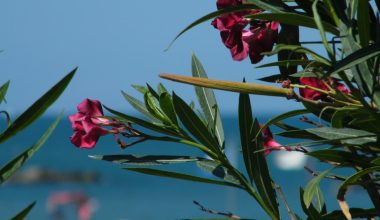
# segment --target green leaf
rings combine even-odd
[[[304,192],[303,188],[300,188],[300,196],[301,206],[305,214],[307,215],[308,219],[313,220],[318,220],[322,219],[320,214],[313,205],[312,203],[307,207],[304,200]]]
[[[358,182],[362,176],[367,174],[370,173],[375,172],[380,170],[380,166],[374,166],[376,167],[372,167],[361,170],[358,172],[349,177],[341,184],[339,188],[338,195],[346,191],[349,186],[352,185],[356,185],[356,184],[360,185],[362,183],[358,183]]]
[[[218,143],[217,139],[211,134],[207,128],[200,119],[190,107],[178,96],[174,93],[173,94],[173,102],[175,110],[181,122],[192,135],[205,146],[207,147],[214,152],[218,152],[221,148]]]
[[[370,5],[369,5],[368,1],[358,1],[357,12],[357,25],[359,36],[361,46],[364,47],[368,46],[370,39],[370,29],[367,27],[370,27],[370,19],[369,15],[370,15],[369,9]]]
[[[254,121],[253,120],[250,100],[248,94],[240,93],[239,98],[239,105],[238,116],[239,120],[240,138],[243,156],[247,172],[250,179],[252,181],[254,177],[254,160],[255,144],[253,141],[254,137],[252,135],[252,130]]]
[[[355,166],[360,166],[367,167],[371,165],[370,160],[371,159],[364,156],[352,154],[352,153],[344,151],[327,149],[328,150],[319,150],[306,153],[308,155],[324,161],[328,161],[336,163],[342,164],[342,167],[345,164],[355,164]]]
[[[208,88],[195,86],[197,97],[201,107],[203,113],[206,118],[209,125],[212,126],[215,124],[215,135],[217,138],[220,146],[224,146],[224,132],[223,128],[220,114],[217,108],[217,102],[213,90]],[[194,53],[192,56],[192,75],[195,77],[204,78],[208,78],[203,66]]]
[[[223,8],[223,9],[212,12],[200,18],[193,22],[185,28],[174,38],[166,49],[167,50],[171,47],[176,40],[186,32],[196,26],[200,24],[209,20],[228,13],[242,11],[246,10],[257,9],[257,8],[257,6],[251,4],[243,4],[235,7],[231,7]],[[262,4],[263,5],[258,6],[259,7],[263,7],[267,6],[270,7],[270,5],[262,2]],[[261,3],[261,2],[255,1],[256,5]],[[277,11],[276,6],[271,9],[276,10],[277,13]]]
[[[321,180],[327,176],[327,174],[331,172],[336,167],[333,167],[321,173],[310,181],[309,182],[305,188],[305,190],[303,196],[303,200],[307,208],[309,207],[311,203],[315,196],[317,196],[319,188],[319,184]]]
[[[8,80],[7,82],[3,84],[0,88],[0,104],[2,103],[4,99],[6,94],[9,87],[10,81]]]
[[[323,57],[317,53],[305,47],[304,47],[297,45],[292,45],[280,44],[276,45],[275,49],[270,52],[265,52],[261,54],[270,55],[268,56],[276,54],[281,51],[284,50],[290,50],[297,53],[303,53],[308,54],[313,57],[316,61],[322,63],[327,66],[331,66],[331,64],[329,60]]]
[[[209,160],[201,160],[203,161],[198,161],[196,162],[198,167],[199,167],[205,171],[212,174],[217,177],[223,179],[224,181],[239,185],[241,183],[240,182],[237,177],[235,177],[231,172],[230,174],[229,170],[220,163],[215,161]]]
[[[264,201],[271,209],[275,215],[279,217],[279,205],[277,200],[277,196],[274,183],[271,177],[267,163],[266,158],[264,154],[263,147],[264,144],[261,135],[257,135],[260,129],[257,119],[255,119],[252,129],[251,134],[252,140],[254,140],[254,152],[255,150],[253,163],[254,161],[253,168],[253,172],[254,176],[253,177],[257,190]],[[260,150],[262,152],[256,152]],[[256,137],[256,139],[253,138]]]
[[[34,201],[19,213],[15,216],[10,219],[13,220],[24,220],[31,210],[32,210],[36,203],[36,201]]]
[[[0,169],[0,184],[4,183],[7,179],[11,177],[23,164],[37,152],[46,141],[53,131],[58,124],[63,114],[63,111],[52,124],[46,131],[39,140],[35,143],[28,149],[13,159]]]
[[[124,97],[129,103],[132,107],[133,107],[139,112],[150,119],[156,122],[158,122],[158,120],[151,114],[150,113],[146,108],[144,103],[133,97],[129,95],[123,91],[121,91]]]
[[[143,94],[145,94],[148,90],[145,86],[139,85],[131,85],[135,90]]]
[[[280,74],[275,74],[273,75],[272,75],[260,78],[258,80],[264,81],[265,82],[276,83],[281,80],[282,80],[282,75]]]
[[[319,127],[321,128],[316,128],[306,129],[307,132],[314,134],[325,139],[332,140],[342,139],[342,143],[346,144],[359,145],[376,142],[377,140],[376,134],[368,132],[363,130],[359,130],[350,128],[339,128],[323,127]]]
[[[230,186],[238,188],[241,188],[241,186],[228,182],[210,179],[190,175],[186,174],[168,171],[146,168],[124,168],[124,169],[132,171],[150,175],[165,177],[190,181],[198,182],[221,185]]]
[[[181,163],[198,161],[202,160],[206,160],[206,159],[198,157],[183,156],[165,155],[90,155],[89,157],[93,159],[107,161],[119,164],[128,165],[159,165],[170,164]]]
[[[151,114],[157,119],[161,121],[166,125],[171,125],[171,121],[161,109],[159,106],[158,100],[159,98],[156,99],[154,95],[150,92],[146,92],[144,96],[145,105],[150,114]]]
[[[313,65],[320,66],[325,66],[325,64],[316,61],[304,60],[283,60],[281,61],[280,61],[264,64],[256,67],[256,68],[260,68],[276,66],[286,66],[284,67],[300,65],[305,66]]]
[[[157,87],[157,91],[160,96],[162,93],[168,93],[169,94],[168,90],[166,89],[162,83],[159,83]]]
[[[174,109],[173,102],[170,94],[164,92],[160,94],[159,103],[162,110],[165,114],[168,117],[175,127],[179,127],[178,122],[175,110]]]
[[[288,13],[281,12],[279,13],[264,13],[254,14],[246,16],[248,18],[253,19],[266,20],[273,21],[277,21],[283,24],[293,25],[307,27],[315,29],[319,29],[315,22],[313,18],[305,15],[287,12]],[[327,22],[321,21],[321,25],[325,28],[325,30],[335,35],[339,35],[339,32],[337,28]]]
[[[147,86],[148,92],[152,93],[150,94],[154,96],[154,98],[158,100],[159,99],[159,95],[148,83]]]
[[[297,110],[293,110],[277,116],[276,117],[269,120],[268,122],[261,126],[261,127],[258,133],[257,133],[258,135],[261,134],[262,131],[267,128],[271,125],[288,118],[293,117],[297,115],[305,114],[309,113],[309,111],[305,109],[301,109]]]
[[[316,186],[315,200],[316,208],[319,213],[324,212],[322,213],[326,213],[326,208],[324,200],[324,197],[322,192],[319,186]]]
[[[68,74],[40,98],[15,120],[13,122],[0,136],[0,143],[4,142],[11,137],[17,134],[17,133],[25,128],[33,122],[43,114],[51,104],[56,101],[56,99],[60,96],[67,86],[76,72],[77,68],[76,68]]]
[[[132,116],[127,115],[104,106],[104,108],[113,114],[120,117],[120,118],[132,123],[134,123],[141,126],[154,131],[165,134],[173,136],[178,136],[180,135],[176,132],[172,130],[166,128],[146,121]]]
[[[313,14],[315,23],[320,33],[321,38],[326,51],[332,61],[335,61],[335,55],[331,48],[330,47],[327,40],[325,30],[327,30],[327,26],[324,24],[323,23],[319,14],[318,8],[317,5],[319,1],[320,0],[314,0],[314,2],[312,6]],[[338,36],[339,36],[339,33],[334,34]]]
[[[322,140],[322,138],[314,134],[310,133],[305,130],[290,130],[282,132],[276,134],[283,137],[293,138],[302,139],[318,140]]]
[[[350,68],[366,61],[369,59],[374,57],[380,54],[380,44],[374,44],[360,49],[350,54],[340,61],[336,63],[333,67],[333,69],[326,75],[336,74],[342,71]]]

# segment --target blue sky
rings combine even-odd
[[[248,82],[255,82],[255,79],[268,75],[278,73],[278,69],[255,69],[248,59],[242,62],[236,62],[231,59],[229,52],[222,44],[218,32],[207,22],[191,30],[183,36],[165,53],[164,50],[177,33],[197,18],[215,10],[215,1],[194,0],[190,1],[177,1],[171,0],[161,1],[89,0],[67,0],[63,1],[53,0],[5,0],[0,2],[0,47],[3,51],[0,56],[1,83],[11,79],[11,84],[7,97],[7,104],[1,107],[13,112],[19,112],[27,107],[67,73],[78,65],[79,68],[77,74],[63,95],[50,109],[49,114],[65,109],[67,114],[75,113],[76,105],[85,98],[99,99],[108,106],[126,112],[132,112],[132,108],[124,100],[119,91],[123,90],[135,96],[140,96],[129,85],[134,84],[143,84],[147,82],[154,86],[161,82],[187,100],[195,99],[193,87],[162,80],[157,75],[162,72],[190,75],[190,56],[194,52],[202,62],[210,78],[240,81],[245,77]],[[259,111],[266,111],[294,109],[299,105],[281,98],[261,97],[253,96],[253,106]],[[238,95],[225,92],[216,92],[222,113],[229,114],[236,112]],[[274,61],[275,57],[265,58],[262,63]]]

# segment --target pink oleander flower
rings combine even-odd
[[[99,116],[103,116],[103,113],[101,103],[97,100],[85,99],[77,106],[78,112],[74,115],[69,116],[69,119],[72,125],[73,131],[74,129],[74,134],[70,138],[71,142],[75,145],[80,148],[93,148],[97,142],[100,136],[108,134],[110,132],[100,126],[109,124],[109,120],[103,118],[99,118]]]
[[[320,89],[328,91],[329,90],[328,86],[331,86],[333,89],[334,87],[339,91],[348,94],[350,94],[350,90],[343,84],[338,82],[335,80],[331,78],[328,80],[322,80],[316,77],[301,77],[300,80],[301,85],[307,85]],[[328,101],[327,96],[327,95],[317,91],[310,89],[306,89],[300,88],[299,91],[300,91],[300,95],[305,98],[311,100],[319,100]]]
[[[257,63],[262,60],[263,56],[261,53],[271,51],[273,47],[274,43],[277,39],[278,31],[278,27],[279,23],[277,22],[260,21],[254,23],[256,24],[251,24],[250,30],[243,35],[243,39],[249,46],[249,56],[252,64]]]
[[[230,51],[233,60],[241,61],[249,56],[252,64],[259,62],[264,57],[260,54],[263,52],[271,51],[274,43],[277,39],[278,26],[278,22],[262,21],[250,21],[244,17],[245,15],[261,13],[263,10],[245,10],[220,16],[213,20],[211,24],[220,31],[221,38],[223,43]],[[237,6],[243,4],[244,0],[217,0],[217,8],[220,9],[228,7]],[[250,27],[249,30],[244,30],[249,23]]]
[[[262,130],[262,135],[264,142],[264,150],[265,148],[264,154],[267,155],[272,151],[275,150],[285,150],[285,148],[280,144],[273,139],[273,137],[272,133],[269,128],[266,128]]]

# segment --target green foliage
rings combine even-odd
[[[274,83],[282,82],[285,88],[263,85],[214,80],[209,80],[202,64],[194,54],[191,58],[192,77],[188,77],[165,74],[159,75],[163,78],[194,85],[198,100],[197,106],[192,101],[190,105],[175,93],[171,94],[163,85],[159,84],[156,91],[150,86],[134,86],[144,97],[144,103],[123,92],[124,97],[138,111],[151,121],[147,121],[106,108],[115,115],[114,119],[142,126],[153,134],[142,134],[146,139],[181,143],[198,148],[212,160],[191,156],[177,156],[151,155],[143,156],[121,155],[97,156],[93,158],[110,161],[124,165],[161,165],[188,162],[195,162],[202,169],[215,176],[218,180],[199,177],[183,173],[147,168],[126,168],[132,171],[153,175],[200,182],[218,184],[240,188],[252,196],[272,219],[280,219],[279,207],[275,185],[268,170],[262,131],[274,124],[284,131],[276,134],[293,140],[302,139],[302,143],[290,143],[280,148],[292,151],[300,151],[334,167],[316,175],[300,192],[301,206],[308,219],[342,219],[348,216],[370,218],[380,216],[380,197],[378,181],[380,145],[378,138],[380,134],[380,24],[378,20],[379,1],[306,0],[283,1],[279,0],[246,0],[243,4],[214,11],[198,19],[186,27],[178,34],[170,45],[183,34],[194,27],[206,21],[226,14],[260,9],[262,13],[250,14],[243,18],[252,24],[260,20],[280,22],[281,32],[273,50],[261,54],[270,56],[278,54],[278,61],[262,64],[255,68],[278,67],[281,73],[263,77],[259,80]],[[243,172],[231,165],[230,160],[224,152],[225,138],[217,102],[212,89],[240,92],[238,114],[242,156],[245,166]],[[373,209],[348,208],[347,201],[340,200],[341,209],[328,212],[320,186],[321,180],[327,178],[343,181],[336,194],[343,197],[347,188],[353,185],[361,186],[366,190],[373,204]],[[283,113],[265,122],[260,126],[252,112],[249,94],[284,97],[295,100],[303,104],[304,108]],[[321,38],[317,41],[299,41],[303,29],[299,27],[306,27],[318,30]],[[303,118],[304,124],[295,126],[281,122],[292,117],[305,114],[314,114],[318,119]],[[349,177],[333,176],[329,175],[332,169],[338,170],[343,167],[352,168]],[[304,97],[299,89],[314,90],[319,97]],[[303,77],[314,77],[318,83],[311,85],[300,84]],[[289,207],[286,207],[291,219],[300,219],[298,215],[293,215]],[[320,146],[317,150],[311,146]],[[322,54],[318,49],[325,50]]]
[[[68,74],[35,102],[17,118],[11,123],[9,112],[1,111],[3,113],[7,115],[8,125],[6,129],[0,133],[0,143],[3,143],[30,125],[36,120],[55,102],[65,89],[75,74],[77,68],[76,68]],[[47,140],[58,124],[63,114],[63,111],[45,132],[37,142],[20,154],[11,160],[0,169],[0,185],[6,181],[20,169],[42,146]],[[10,219],[18,220],[25,219],[28,214],[37,203],[35,201]],[[4,101],[10,82],[8,81],[0,87],[0,104]]]

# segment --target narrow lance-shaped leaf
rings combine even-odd
[[[328,43],[327,37],[325,32],[326,28],[322,21],[320,16],[319,13],[317,5],[319,1],[320,0],[314,0],[314,2],[312,6],[313,14],[315,23],[317,26],[320,33],[321,38],[326,51],[333,62],[335,61],[335,55]],[[339,35],[339,33],[336,33],[336,35]]]
[[[129,103],[129,104],[142,114],[152,120],[156,122],[158,121],[155,117],[150,114],[150,113],[146,108],[144,103],[133,97],[129,95],[123,91],[121,91],[124,97]]]
[[[323,205],[319,203],[321,201],[319,198],[318,200],[318,196],[320,196],[320,189],[319,184],[321,180],[327,176],[327,174],[331,172],[335,167],[334,167],[321,173],[316,177],[311,180],[307,185],[304,192],[303,196],[303,200],[307,208],[309,208],[309,207],[312,202],[314,198],[317,198],[317,202],[319,204],[317,206],[320,210],[321,212]]]
[[[304,47],[297,45],[291,45],[279,44],[270,52],[265,52],[261,54],[270,55],[276,54],[279,52],[283,50],[291,50],[295,52],[308,54],[314,58],[317,61],[327,66],[331,66],[331,65],[330,61],[317,53],[305,47]]]
[[[239,179],[229,172],[229,170],[220,163],[210,160],[201,160],[203,161],[198,161],[196,162],[198,167],[199,167],[205,171],[212,174],[217,177],[222,179],[227,182],[229,182],[240,185],[240,183]]]
[[[19,213],[10,219],[13,220],[24,220],[27,216],[31,210],[32,210],[36,203],[36,201],[33,202],[25,208]]]
[[[362,130],[360,130],[349,128],[339,128],[323,127],[319,127],[321,128],[316,128],[306,129],[307,132],[314,134],[325,139],[332,139],[336,140],[336,139],[340,138],[343,140],[340,142],[347,144],[357,144],[362,145],[368,143],[376,142],[377,140],[376,134]]]
[[[77,68],[76,68],[67,75],[40,98],[23,113],[16,119],[13,122],[0,136],[0,143],[4,142],[4,141],[13,136],[23,129],[25,128],[42,115],[53,102],[60,96],[67,86],[76,72]]]
[[[216,152],[220,151],[220,147],[215,137],[211,134],[207,128],[191,108],[178,96],[174,93],[173,94],[173,102],[175,110],[181,122],[192,135],[205,146],[207,147],[214,152]]]
[[[305,214],[307,215],[308,219],[313,220],[318,220],[322,219],[320,214],[313,205],[312,203],[308,206],[306,206],[304,199],[304,192],[303,188],[300,188],[300,196],[301,206]]]
[[[241,186],[228,182],[210,179],[190,175],[186,174],[168,171],[146,168],[124,168],[131,171],[132,171],[150,175],[165,177],[190,181],[206,183],[213,184],[221,185],[230,186],[238,188],[241,188]]]
[[[271,11],[274,12],[282,12],[281,8],[276,7],[262,1],[254,1],[250,0],[250,3],[253,3],[251,4],[244,4],[232,7],[229,7],[218,10],[210,13],[200,18],[193,22],[181,31],[180,32],[172,41],[169,45],[166,50],[168,50],[176,40],[186,32],[196,26],[202,23],[219,16],[233,12],[235,12],[247,10],[256,9],[259,7],[265,10]]]
[[[333,69],[328,74],[328,75],[335,74],[346,69],[348,69],[354,66],[364,62],[371,58],[376,56],[380,54],[380,44],[375,44],[359,49],[357,51],[353,52],[343,59],[335,64]]]
[[[39,140],[28,149],[19,155],[0,169],[0,184],[4,183],[7,179],[13,175],[24,163],[36,153],[47,140],[58,124],[63,114],[63,112],[62,112],[53,123],[42,136]]]
[[[324,150],[318,150],[307,153],[306,154],[321,160],[333,162],[337,163],[342,164],[342,166],[346,164],[355,164],[355,166],[363,166],[363,167],[372,165],[371,164],[369,158],[365,156],[361,155],[355,155],[349,152],[344,151],[340,150],[335,150],[328,149]]]
[[[220,114],[217,108],[218,107],[216,99],[213,90],[208,88],[195,86],[196,93],[202,110],[208,122],[211,127],[215,124],[215,134],[218,139],[219,145],[223,147],[224,141],[224,132],[223,128]],[[192,75],[195,77],[204,78],[208,78],[203,66],[194,53],[192,56]]]
[[[362,176],[366,175],[370,173],[375,172],[380,170],[380,166],[374,166],[376,167],[372,167],[365,169],[364,169],[356,173],[349,177],[341,184],[339,188],[338,195],[344,193],[350,185],[355,185],[355,184],[359,185],[363,183],[358,182]]]
[[[9,79],[7,82],[3,84],[0,88],[0,104],[2,103],[4,99],[8,89],[10,83]]]
[[[180,163],[193,162],[197,161],[206,160],[205,158],[186,156],[163,155],[90,155],[89,157],[93,159],[102,160],[125,165],[156,165],[171,164]]]
[[[241,93],[239,96],[239,105],[238,114],[239,120],[240,138],[243,156],[246,169],[249,177],[252,182],[254,175],[254,156],[255,148],[253,140],[251,136],[252,129],[253,125],[253,120],[250,100],[248,94]]]
[[[254,182],[260,195],[263,199],[271,208],[275,215],[279,216],[279,205],[277,200],[277,196],[274,183],[271,177],[267,163],[266,158],[263,151],[264,145],[262,138],[262,136],[257,134],[260,130],[259,122],[255,118],[252,128],[250,136],[251,136],[251,140],[254,140],[254,152],[255,150],[254,159],[253,170],[254,178]]]
[[[171,96],[167,92],[163,92],[160,96],[159,101],[160,106],[162,110],[165,114],[170,120],[174,125],[174,126],[178,127],[178,123],[177,116],[174,109],[173,102]]]
[[[358,1],[357,22],[358,22],[357,26],[359,35],[360,43],[362,47],[368,46],[370,39],[370,32],[371,30],[367,27],[370,27],[370,20],[369,16],[370,14],[369,9],[370,5],[369,5],[368,1]]]
[[[138,125],[157,132],[170,135],[173,136],[179,136],[181,135],[174,131],[161,126],[157,125],[154,124],[138,118],[128,115],[125,114],[109,108],[105,106],[102,106],[111,113],[117,116],[126,121],[137,124]]]
[[[260,130],[257,133],[257,135],[260,135],[263,130],[267,128],[271,125],[276,123],[280,121],[297,115],[309,113],[309,111],[305,109],[301,109],[299,110],[295,110],[287,112],[283,114],[279,115],[274,118],[269,120],[268,122],[261,126]]]
[[[281,12],[283,13],[266,13],[254,14],[246,16],[248,18],[255,19],[259,19],[273,21],[277,21],[281,23],[291,25],[302,26],[311,28],[318,29],[318,27],[315,23],[313,18],[311,17],[300,14],[292,13],[289,12],[285,13]],[[321,23],[327,31],[335,35],[339,35],[339,32],[336,27],[326,22],[321,21]]]

